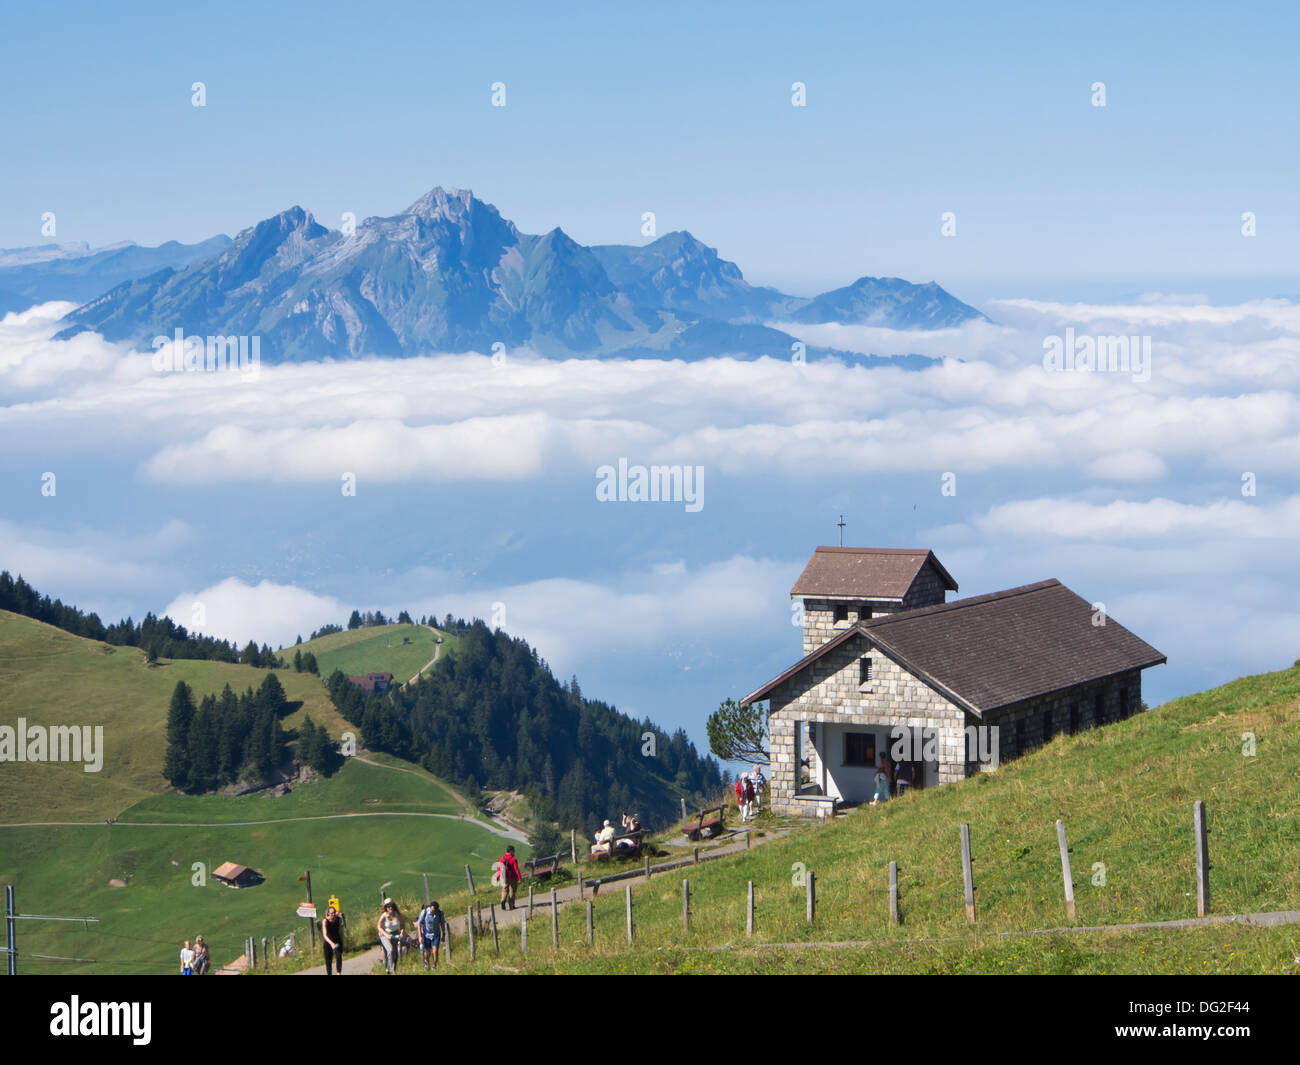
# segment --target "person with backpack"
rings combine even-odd
[[[422,910],[417,920],[417,926],[420,936],[423,962],[426,972],[430,967],[430,953],[434,969],[438,964],[440,943],[447,932],[445,913],[440,908],[439,903],[435,900]]]
[[[755,815],[761,810],[761,793],[766,781],[759,766],[755,765],[751,775],[751,779],[754,792],[753,805],[753,811]]]
[[[515,849],[513,845],[509,845],[501,860],[502,890],[501,904],[503,909],[514,909],[517,886],[522,881],[522,875],[515,854]]]
[[[321,928],[325,961],[326,975],[331,975],[332,964],[338,974],[342,975],[343,955],[343,923],[341,914],[334,905],[329,905],[325,918],[321,921]]]

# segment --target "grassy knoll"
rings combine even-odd
[[[23,972],[169,972],[182,940],[202,933],[213,946],[214,961],[222,965],[239,955],[245,935],[282,937],[306,923],[293,915],[304,888],[296,878],[309,867],[318,903],[337,893],[358,934],[373,924],[380,884],[393,881],[388,891],[404,899],[422,898],[424,872],[434,892],[463,888],[466,862],[486,874],[500,850],[500,841],[477,823],[427,813],[459,814],[459,804],[422,771],[405,772],[349,761],[333,779],[300,786],[283,798],[162,795],[150,798],[125,812],[116,824],[46,828],[0,828],[0,882],[13,883],[23,911],[99,917],[100,925],[29,925],[22,950],[95,959],[91,967],[31,960],[21,963]],[[268,878],[259,886],[234,891],[209,878],[205,887],[193,886],[193,862],[204,863],[208,874],[226,859],[252,866]],[[354,812],[364,816],[297,821],[286,818],[318,818]],[[248,827],[235,821],[269,821]],[[159,827],[143,822],[173,822]]]
[[[165,746],[165,722],[171,694],[178,680],[187,681],[198,699],[229,684],[236,692],[260,686],[267,672],[242,665],[196,660],[161,660],[151,667],[137,648],[107,646],[6,611],[0,611],[0,691],[4,691],[0,723],[13,726],[21,716],[31,725],[86,724],[104,726],[104,765],[99,773],[86,773],[79,763],[0,763],[0,818],[3,822],[100,820],[117,815],[140,799],[167,789],[161,770]],[[300,705],[282,722],[286,730],[294,730],[308,713],[335,738],[348,726],[334,708],[319,678],[290,670],[277,670],[290,703]]]
[[[505,955],[480,961],[539,971],[606,972],[1252,971],[1281,972],[1300,954],[1300,926],[1267,931],[1227,928],[1008,938],[997,933],[1066,925],[1054,821],[1063,819],[1069,833],[1080,926],[1195,917],[1192,801],[1202,797],[1210,813],[1212,912],[1225,914],[1300,908],[1300,668],[1240,680],[1075,737],[1064,736],[991,774],[851,813],[824,827],[809,828],[732,858],[633,884],[637,946],[629,953],[623,928],[623,884],[614,885],[596,901],[597,945],[587,949],[582,906],[561,909],[561,955],[551,955],[548,918],[534,928],[534,949],[526,965],[519,957],[515,932]],[[958,826],[971,824],[978,923],[972,932],[963,909]],[[797,862],[818,874],[818,921],[806,926]],[[888,925],[888,861],[899,861],[903,926]],[[762,948],[762,944],[871,940],[873,947]],[[681,931],[682,876],[691,878],[694,917],[690,933]],[[755,938],[745,938],[745,890],[754,881],[758,916]],[[1243,756],[1243,733],[1255,735],[1256,754]]]
[[[443,636],[440,654],[447,654],[456,640],[453,636],[418,625],[389,625],[365,628],[330,634],[298,645],[285,648],[279,652],[287,661],[292,660],[295,649],[316,654],[321,677],[328,677],[336,667],[346,674],[357,675],[369,672],[391,672],[396,681],[405,683],[434,658],[437,636]],[[404,644],[403,639],[409,639],[411,644]]]

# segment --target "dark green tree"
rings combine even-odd
[[[184,681],[178,681],[173,693],[168,713],[166,730],[167,742],[162,773],[173,786],[182,787],[188,782],[189,764],[188,742],[190,729],[195,713],[192,691]]]

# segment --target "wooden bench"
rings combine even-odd
[[[682,826],[683,833],[692,841],[698,841],[706,836],[710,838],[715,837],[725,830],[724,816],[725,806],[719,805],[701,811],[694,823],[688,822]]]
[[[538,880],[548,879],[559,869],[561,855],[557,853],[551,857],[530,859],[526,862],[527,871],[524,875],[524,879],[531,878]]]
[[[646,830],[642,829],[634,832],[620,834],[614,837],[608,850],[603,848],[597,849],[594,845],[589,853],[589,860],[600,861],[613,855],[632,857],[638,856],[645,847]]]

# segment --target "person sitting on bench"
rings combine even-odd
[[[602,829],[595,835],[595,844],[592,849],[593,853],[600,852],[609,852],[616,833],[609,820],[605,818]]]

